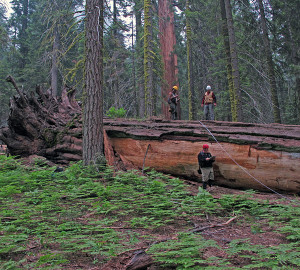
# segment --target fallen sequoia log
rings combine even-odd
[[[216,156],[214,167],[216,179],[216,184],[235,188],[266,190],[265,185],[273,190],[297,193],[300,192],[300,126],[276,124],[262,124],[204,121],[205,127],[198,121],[171,121],[159,119],[144,121],[120,119],[104,119],[104,139],[105,153],[108,164],[124,170],[134,168],[142,170],[148,167],[168,174],[193,180],[199,180],[197,157],[203,143],[208,143],[212,154]],[[82,132],[81,107],[75,99],[75,90],[65,86],[60,98],[53,97],[50,90],[44,93],[40,87],[36,87],[36,94],[26,94],[20,91],[11,77],[7,80],[13,83],[19,94],[10,99],[10,113],[7,127],[0,129],[0,138],[6,145],[11,155],[23,157],[34,155],[42,156],[57,164],[68,164],[72,161],[82,160]]]
[[[214,165],[216,184],[236,188],[268,190],[264,185],[277,191],[300,192],[300,126],[276,124],[259,124],[207,121],[203,121],[205,127],[198,121],[165,121],[161,120],[153,121],[105,120],[105,146],[107,159],[111,165],[117,165],[121,161],[125,168],[130,168],[134,167],[140,169],[147,167],[166,173],[185,178],[196,180],[201,178],[197,173],[198,167],[197,156],[205,142],[210,145],[210,151],[216,158]]]

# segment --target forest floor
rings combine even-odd
[[[297,269],[300,265],[299,245],[300,233],[300,223],[299,196],[283,194],[285,200],[277,194],[260,192],[251,190],[245,191],[213,185],[204,192],[201,183],[176,178],[153,171],[142,174],[138,171],[114,172],[109,168],[99,172],[77,163],[55,174],[54,167],[44,167],[43,162],[37,160],[34,166],[23,166],[13,159],[0,156],[0,269],[116,270],[145,269],[149,270],[186,269],[241,269],[245,267],[253,269]]]
[[[218,247],[210,247],[205,250],[202,258],[208,258],[212,256],[226,259],[228,256],[226,250],[230,242],[235,239],[249,239],[252,245],[258,245],[270,247],[288,243],[286,237],[276,231],[263,220],[257,219],[254,227],[252,219],[248,224],[245,220],[234,219],[221,219],[217,216],[211,214],[201,218],[199,216],[189,217],[194,222],[194,228],[200,228],[199,233],[207,240],[213,240],[217,242]],[[281,194],[287,199],[282,201],[282,197],[274,193],[258,192],[252,195],[252,199],[257,200],[269,201],[270,204],[289,204],[291,200],[295,201],[295,195]],[[132,252],[127,252],[113,259],[102,267],[94,267],[89,270],[110,270],[117,269],[122,270],[127,268],[123,266],[128,264],[128,260],[132,257]],[[170,239],[180,231],[182,230],[182,226],[180,220],[175,220],[172,226],[163,227],[151,232],[163,241]],[[215,198],[218,199],[225,195],[243,195],[245,191],[217,186],[207,187],[207,191]],[[230,269],[240,269],[249,263],[250,259],[242,256],[236,256]],[[192,196],[196,197],[202,184],[194,181],[183,180],[189,187],[189,191]],[[168,267],[164,268],[154,264],[146,270],[173,269],[178,269],[175,267]],[[148,243],[144,242],[135,248],[145,249]],[[229,269],[218,265],[215,269]],[[204,267],[190,269],[206,269]],[[149,236],[149,230],[144,234]],[[299,196],[296,199],[300,204]],[[263,267],[258,269],[267,269]],[[138,230],[141,235],[142,231]]]

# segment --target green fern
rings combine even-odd
[[[152,255],[155,261],[163,264],[163,266],[176,266],[176,269],[199,269],[200,266],[204,267],[209,265],[213,261],[215,265],[224,266],[228,263],[226,261],[216,257],[212,257],[211,259],[204,259],[202,255],[203,251],[207,248],[212,247],[217,247],[216,242],[212,240],[204,240],[201,236],[189,233],[179,233],[177,239],[167,241],[152,245],[148,250],[148,253]]]

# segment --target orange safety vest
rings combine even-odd
[[[214,92],[210,91],[209,95],[207,91],[205,94],[204,104],[205,102],[205,104],[209,103],[213,103],[213,93]]]

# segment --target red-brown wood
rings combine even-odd
[[[174,12],[172,8],[172,1],[168,0],[159,0],[158,4],[159,4],[158,10],[159,20],[159,24],[161,52],[162,57],[164,66],[163,81],[161,93],[162,93],[162,113],[165,118],[170,120],[169,105],[167,104],[168,94],[174,85],[178,85],[178,81],[177,74],[178,76],[177,56],[175,52],[175,48],[176,42],[174,24]]]

